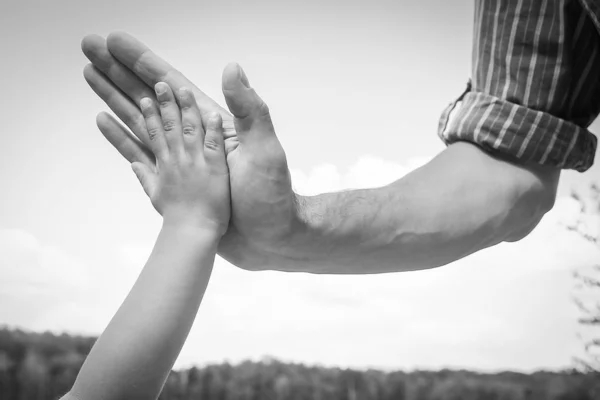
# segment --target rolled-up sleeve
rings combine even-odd
[[[599,6],[592,1],[564,0],[482,0],[475,3],[474,41],[471,78],[464,93],[443,111],[440,121],[438,135],[447,145],[461,140],[472,142],[493,153],[509,158],[583,172],[592,166],[597,144],[597,138],[587,129],[600,112],[600,29],[598,25]]]

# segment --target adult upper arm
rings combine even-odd
[[[532,171],[542,183],[548,180],[552,182],[559,169],[572,169],[583,172],[593,164],[598,139],[587,129],[600,112],[600,55],[599,17],[588,6],[586,1],[500,0],[496,2],[476,1],[472,77],[466,92],[445,110],[441,118],[438,134],[445,143],[467,141],[477,145],[493,155],[527,166],[532,165],[546,168]]]

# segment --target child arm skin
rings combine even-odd
[[[210,277],[219,240],[226,231],[230,214],[229,176],[224,151],[221,117],[217,114],[211,116],[204,133],[196,102],[190,90],[182,89],[177,93],[180,108],[175,101],[175,96],[167,84],[159,82],[156,86],[158,105],[148,98],[142,99],[141,105],[148,130],[152,137],[152,149],[157,161],[157,167],[135,162],[132,167],[157,211],[163,216],[163,225],[151,255],[129,294],[93,347],[81,369],[73,387],[63,400],[79,400],[156,399],[189,333]]]

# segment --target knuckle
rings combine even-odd
[[[195,126],[194,126],[190,124],[183,126],[182,130],[184,135],[194,135],[196,131],[196,130]]]
[[[257,115],[261,117],[269,117],[270,115],[270,110],[268,106],[265,102],[261,100],[257,106],[256,111]]]
[[[147,130],[149,139],[151,140],[155,140],[160,132],[160,129],[155,127],[151,128],[148,128]]]
[[[207,149],[212,150],[214,151],[219,149],[220,147],[220,143],[219,145],[218,141],[211,137],[206,136],[208,137],[205,138],[204,145]]]
[[[171,131],[175,129],[177,125],[175,121],[167,119],[163,121],[163,127],[166,132],[167,132]]]
[[[152,54],[151,50],[149,49],[145,49],[140,55],[133,65],[133,71],[140,71],[138,72],[144,71],[144,66],[147,61],[148,58],[151,58]]]

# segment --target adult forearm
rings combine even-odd
[[[318,273],[378,273],[432,268],[444,265],[477,251],[504,241],[513,241],[525,237],[552,206],[559,172],[518,165],[494,158],[473,145],[458,143],[451,146],[426,165],[388,186],[375,189],[356,190],[305,197],[298,196],[298,213],[292,232],[285,245],[253,251],[255,255],[239,261],[256,264],[253,269],[269,269]]]
[[[217,243],[216,235],[212,235],[201,229],[176,227],[165,224],[149,259],[134,286],[120,308],[94,346],[80,372],[71,394],[76,397],[88,400],[94,399],[151,398],[157,397],[180,351],[192,325],[212,270]]]

